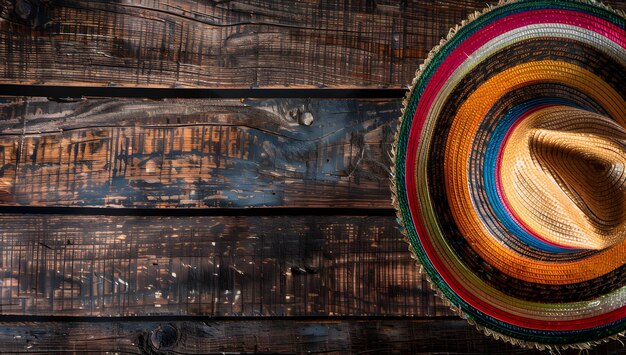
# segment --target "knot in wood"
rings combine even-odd
[[[16,15],[23,20],[27,20],[30,17],[34,7],[30,0],[16,0],[15,3],[14,10]]]
[[[314,119],[313,114],[309,112],[304,112],[300,115],[299,119],[299,123],[303,125],[309,126],[313,123]]]
[[[160,325],[155,329],[151,331],[149,341],[150,346],[155,350],[160,350],[172,348],[176,344],[178,340],[179,333],[176,327],[170,324]]]

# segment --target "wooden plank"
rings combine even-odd
[[[452,314],[433,293],[411,256],[393,217],[288,216],[252,217],[158,217],[59,215],[18,215],[2,214],[0,218],[0,256],[2,276],[0,314],[32,315],[119,316],[168,314],[222,316],[343,316],[364,315],[381,316],[431,316]]]
[[[368,100],[280,99],[272,100],[158,100],[92,99],[75,102],[62,102],[32,98],[0,104],[0,204],[29,206],[178,208],[237,207],[347,207],[390,208],[389,178],[390,150],[401,105],[400,99]]]
[[[0,83],[83,85],[107,85],[170,87],[265,87],[288,86],[327,87],[404,87],[410,83],[419,64],[452,26],[464,19],[472,12],[487,6],[484,0],[425,1],[417,0],[396,1],[390,0],[364,1],[359,0],[331,1],[312,0],[295,3],[291,0],[196,1],[186,0],[138,1],[36,0],[0,0]]]
[[[343,320],[331,319],[293,320],[287,319],[259,320],[240,320],[175,321],[53,322],[0,323],[0,341],[3,345],[3,350],[11,353],[36,352],[106,352],[140,354],[183,353],[221,354],[228,353],[284,353],[289,354],[322,353],[339,354],[352,353],[473,354],[545,354],[538,350],[525,350],[487,337],[462,320],[415,320],[401,319],[379,320],[359,319]],[[593,354],[626,354],[626,349],[620,341],[610,341],[584,353]],[[579,355],[581,350],[558,351],[563,355]]]
[[[0,341],[4,350],[11,353],[38,352],[86,352],[140,354],[169,354],[192,353],[215,354],[271,353],[292,354],[319,353],[340,354],[350,353],[403,354],[545,354],[537,350],[524,350],[485,336],[462,320],[409,320],[405,319],[373,320],[364,319],[338,320],[291,320],[287,319],[273,320],[258,319],[230,321],[217,320],[197,321],[160,321],[53,322],[0,323]],[[626,354],[626,348],[618,341],[612,341],[598,346],[585,354]],[[559,351],[563,355],[579,355],[581,350]]]
[[[404,87],[410,83],[419,64],[431,49],[454,26],[474,11],[483,9],[488,3],[482,0],[424,1],[420,0],[332,1],[311,0],[295,3],[290,0],[195,1],[189,0],[134,1],[115,2],[76,0],[0,0],[0,82],[34,84],[151,86],[156,87],[269,87],[282,86],[331,87]],[[604,1],[625,11],[626,3],[619,0]]]

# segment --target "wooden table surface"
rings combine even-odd
[[[390,152],[404,92],[421,62],[452,26],[486,6],[485,1],[351,0],[242,0],[238,1],[142,0],[106,1],[66,0],[0,0],[0,311],[0,351],[53,353],[80,352],[144,353],[370,353],[535,354],[484,336],[453,313],[433,292],[397,228],[389,190]],[[622,343],[614,341],[602,345],[589,353],[626,354]],[[626,11],[623,0],[606,2]]]

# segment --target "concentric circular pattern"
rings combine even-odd
[[[454,309],[488,333],[526,346],[584,347],[626,331],[626,20],[623,14],[593,1],[526,0],[503,2],[454,30],[431,54],[419,72],[408,98],[397,138],[393,185],[396,206],[410,244],[430,277]]]

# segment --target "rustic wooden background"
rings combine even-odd
[[[487,338],[458,318],[434,295],[397,229],[388,184],[391,145],[403,94],[421,60],[452,26],[487,4],[483,1],[351,0],[243,0],[239,1],[137,0],[95,1],[77,0],[0,0],[0,205],[0,350],[10,352],[227,353],[486,353],[533,354]],[[626,354],[621,342],[609,342],[589,353]],[[624,1],[606,1],[625,11]]]

